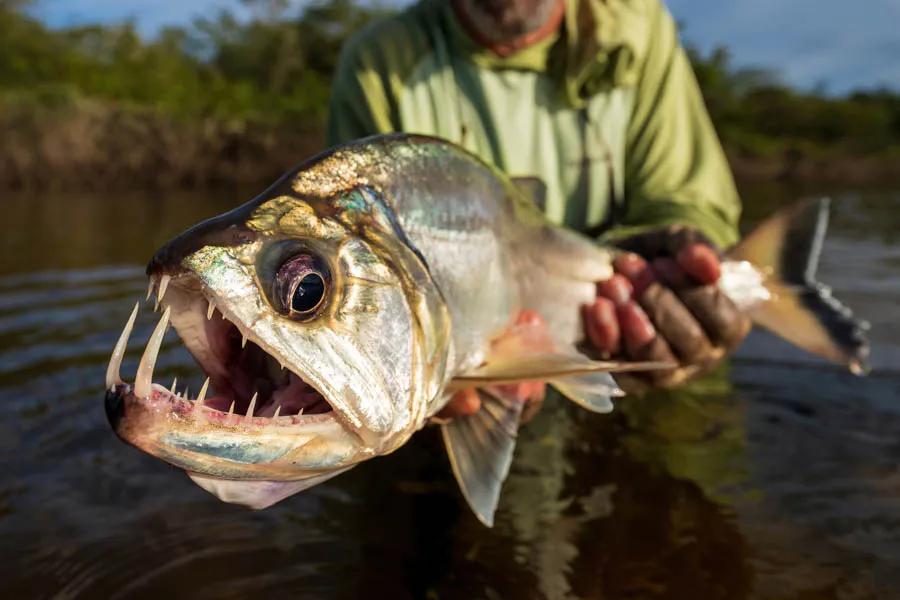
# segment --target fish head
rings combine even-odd
[[[193,400],[152,381],[152,369],[162,336],[151,337],[134,384],[123,383],[117,375],[124,345],[115,352],[108,376],[106,407],[110,422],[123,440],[188,472],[194,480],[223,499],[259,508],[347,469],[365,459],[393,451],[405,442],[440,405],[451,347],[449,313],[423,259],[406,238],[379,190],[363,182],[322,180],[303,172],[287,176],[250,203],[189,229],[158,250],[147,270],[164,314],[155,334],[169,321],[209,379],[200,398]]]

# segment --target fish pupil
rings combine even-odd
[[[314,273],[309,273],[302,278],[297,284],[294,290],[291,300],[291,309],[296,312],[303,313],[309,312],[317,307],[323,298],[325,290],[325,283],[321,275]]]

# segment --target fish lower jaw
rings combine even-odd
[[[226,412],[206,403],[201,397],[192,399],[185,394],[175,393],[161,385],[156,383],[151,384],[151,393],[143,398],[135,394],[135,385],[127,383],[117,383],[107,390],[105,406],[108,418],[115,429],[122,418],[127,418],[133,410],[139,410],[145,414],[153,414],[163,417],[192,422],[205,428],[214,428],[219,427],[230,430],[237,428],[250,430],[268,428],[279,428],[334,423],[338,422],[332,413],[261,416],[235,413],[231,404]]]

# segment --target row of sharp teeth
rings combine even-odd
[[[133,388],[135,396],[148,399],[152,391],[152,376],[162,342],[168,326],[170,317],[170,307],[166,307],[146,346],[138,367]],[[120,374],[121,364],[140,308],[137,302],[114,348],[106,373],[106,388],[113,391],[116,385],[124,383]],[[197,398],[191,401],[186,390],[183,399],[193,402],[195,411],[200,412],[204,407],[204,403],[210,380],[208,376],[202,385]],[[166,291],[170,279],[170,275],[162,275],[159,281],[158,292],[153,312],[158,310]],[[245,418],[253,418],[258,392],[253,394]],[[216,307],[210,300],[206,319],[211,320]],[[146,300],[150,299],[155,281],[151,278]],[[178,398],[182,398],[175,390],[177,377],[172,385],[170,392]],[[279,417],[281,408],[279,404],[271,418],[275,419]],[[234,413],[235,401],[232,401],[228,413],[229,417]],[[247,336],[242,333],[242,348],[246,346]],[[304,408],[300,408],[298,416],[303,414]],[[284,365],[278,362],[283,370]],[[226,319],[223,312],[222,318]]]
[[[165,274],[160,276],[159,283],[157,289],[157,296],[154,305],[154,313],[158,310],[165,295],[171,276]],[[216,309],[215,303],[208,299],[207,319],[211,320]],[[149,301],[154,289],[155,280],[151,278],[149,282],[146,298]],[[248,340],[247,336],[242,333],[242,340],[241,347],[244,348]],[[220,312],[222,319],[226,319],[225,314]],[[282,363],[280,368],[285,369]]]

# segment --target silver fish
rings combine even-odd
[[[284,176],[255,199],[229,212],[196,225],[166,244],[152,259],[147,269],[162,317],[145,350],[133,384],[124,382],[118,373],[138,307],[116,345],[107,373],[105,411],[121,439],[187,472],[194,481],[223,500],[261,509],[366,460],[398,449],[445,405],[454,389],[477,388],[483,403],[479,413],[441,424],[453,471],[474,513],[489,526],[513,452],[522,406],[500,384],[543,380],[586,409],[606,413],[621,393],[610,372],[667,366],[592,360],[575,349],[582,337],[581,305],[594,299],[596,282],[610,277],[613,251],[583,236],[550,223],[510,179],[457,146],[426,136],[395,135],[369,138],[328,151]],[[867,349],[858,324],[813,278],[827,215],[826,203],[813,203],[779,213],[729,253],[723,265],[722,290],[754,318],[804,348],[860,371]],[[154,365],[169,322],[208,377],[196,400],[152,381]],[[516,323],[523,310],[540,315],[546,325]]]

